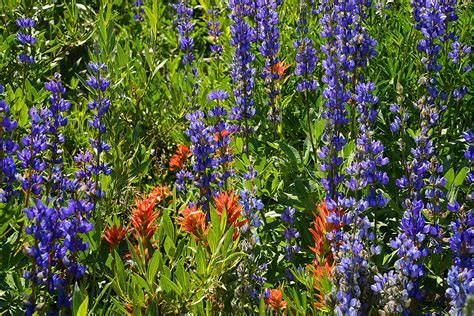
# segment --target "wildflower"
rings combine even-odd
[[[34,107],[31,107],[28,112],[31,123],[29,133],[23,136],[21,142],[23,147],[22,150],[17,152],[17,157],[23,170],[25,170],[24,176],[20,178],[20,183],[23,190],[28,197],[31,194],[38,196],[41,192],[41,185],[44,181],[44,171],[46,167],[46,163],[44,159],[44,153],[48,147],[46,135],[46,128],[44,120],[44,108],[39,111]]]
[[[64,198],[60,193],[66,191],[66,179],[63,177],[61,168],[63,161],[62,153],[63,151],[61,147],[64,141],[64,137],[61,132],[61,128],[66,126],[68,122],[66,113],[70,108],[70,102],[66,100],[62,97],[66,91],[60,79],[61,77],[60,73],[55,73],[54,78],[45,84],[45,89],[51,92],[49,100],[50,105],[43,115],[46,127],[46,131],[47,143],[49,151],[49,156],[46,162],[50,168],[51,172],[49,176],[48,183],[51,189],[49,193],[54,197],[59,198],[54,202],[57,204],[61,202]]]
[[[109,246],[109,251],[110,251],[119,245],[122,240],[126,237],[127,232],[127,228],[125,227],[121,224],[120,223],[118,227],[115,222],[114,225],[105,229],[103,237],[108,242]]]
[[[170,158],[169,165],[169,169],[170,171],[174,171],[181,170],[183,167],[186,161],[190,156],[191,158],[190,148],[185,145],[178,145],[174,155]]]
[[[36,43],[36,39],[33,34],[34,32],[35,22],[30,18],[19,17],[16,21],[16,25],[20,28],[16,35],[16,40],[20,43],[21,47],[21,53],[17,57],[18,62],[21,63],[33,64],[35,61],[33,55],[32,57],[33,51],[33,47]]]
[[[271,69],[272,74],[276,75],[274,76],[278,75],[278,80],[283,81],[285,77],[285,71],[292,66],[284,61],[279,61],[279,62],[274,64]]]
[[[314,265],[323,265],[327,263],[331,265],[333,264],[333,256],[331,250],[331,246],[330,242],[327,237],[329,233],[330,234],[335,230],[341,229],[339,226],[334,224],[327,221],[328,216],[330,215],[324,201],[322,201],[317,205],[318,214],[312,212],[315,220],[310,231],[313,237],[314,243],[314,247],[309,248],[315,253],[317,257]]]
[[[314,303],[315,308],[320,309],[325,307],[325,282],[327,285],[330,281],[329,279],[332,277],[333,265],[327,261],[322,265],[314,265],[313,270],[314,288],[317,293],[317,299]]]
[[[206,221],[206,215],[202,211],[198,209],[196,205],[192,205],[187,207],[183,210],[178,218],[178,223],[181,227],[181,231],[186,232],[194,236],[196,241],[203,241],[206,239],[208,227]]]
[[[154,211],[156,200],[151,197],[141,199],[136,199],[136,207],[132,209],[130,217],[131,228],[130,229],[136,241],[140,241],[146,246],[151,245],[149,244],[157,242],[152,240],[158,225],[154,220],[160,215],[160,211]]]
[[[231,108],[231,113],[230,118],[244,123],[240,129],[241,133],[246,137],[246,146],[248,143],[247,135],[253,131],[249,124],[249,120],[255,115],[256,111],[254,107],[253,89],[254,85],[254,76],[257,70],[251,67],[251,63],[255,60],[255,56],[250,49],[251,43],[255,41],[255,29],[250,26],[246,19],[253,13],[253,2],[250,0],[229,0],[229,7],[231,11],[230,17],[233,23],[230,27],[230,43],[235,49],[230,66],[231,70],[230,74],[235,85],[233,92],[236,105]]]
[[[296,60],[296,66],[294,72],[295,75],[301,77],[301,81],[297,84],[297,91],[301,92],[309,90],[316,90],[318,84],[316,80],[312,79],[312,74],[315,68],[317,60],[316,50],[313,46],[313,41],[308,36],[308,15],[311,9],[311,1],[305,0],[300,0],[299,7],[299,14],[297,22],[297,29],[298,39],[293,42],[293,47],[297,49]]]
[[[14,158],[14,156],[19,147],[9,136],[18,126],[18,122],[10,117],[10,109],[6,102],[2,99],[0,99],[0,113],[1,117],[0,126],[0,152],[2,153],[0,156],[0,170],[1,174],[0,179],[0,203],[6,203],[10,196],[14,196],[18,194],[17,190],[14,189],[14,183],[16,182],[17,168]],[[0,84],[0,95],[3,91],[3,86]]]
[[[287,225],[285,231],[284,229],[283,235],[285,238],[285,257],[287,261],[291,262],[293,255],[299,252],[300,248],[295,240],[299,238],[299,233],[294,226],[294,217],[296,210],[290,207],[286,207],[284,212],[281,216],[281,220]]]
[[[142,6],[144,1],[142,0],[135,0],[133,3],[134,7],[136,8],[136,12],[133,17],[134,17],[135,20],[139,22],[143,22],[144,20],[142,14],[145,14],[145,12]]]
[[[177,26],[179,34],[179,44],[181,50],[184,54],[182,58],[182,64],[185,66],[193,62],[194,58],[192,51],[194,47],[194,41],[191,35],[194,28],[194,23],[191,22],[191,18],[193,14],[193,9],[187,5],[189,5],[188,0],[178,0],[178,3],[173,5],[173,7],[176,11],[177,14],[175,22]]]
[[[265,294],[266,298],[265,301],[268,306],[272,309],[276,311],[282,310],[286,307],[287,303],[283,298],[282,295],[282,291],[278,289],[268,289]]]
[[[90,69],[91,73],[86,81],[86,85],[92,89],[93,99],[86,105],[92,114],[92,119],[88,120],[88,125],[96,130],[95,137],[89,138],[89,142],[92,148],[96,151],[96,158],[90,162],[90,168],[92,168],[95,176],[95,203],[97,203],[97,199],[102,198],[105,194],[105,193],[100,186],[99,179],[99,174],[109,175],[112,171],[108,164],[101,161],[102,153],[110,151],[110,146],[104,141],[103,136],[106,132],[106,127],[104,121],[104,117],[108,111],[110,106],[110,101],[105,94],[106,91],[110,84],[109,79],[104,75],[108,68],[105,64],[98,62],[97,63],[89,62],[88,67]]]
[[[219,8],[217,7],[213,7],[208,10],[208,14],[210,15],[210,19],[207,23],[208,30],[208,34],[211,41],[210,49],[212,53],[218,56],[222,53],[222,46],[219,42],[219,41],[221,34],[220,23],[218,19],[219,17]]]
[[[218,192],[214,197],[214,201],[217,215],[221,218],[226,211],[227,220],[227,224],[235,229],[235,231],[233,235],[233,239],[236,240],[238,233],[237,229],[245,224],[247,220],[238,221],[242,211],[243,207],[239,203],[239,195],[233,192],[230,191],[226,192]]]
[[[276,81],[279,79],[279,75],[273,71],[274,67],[279,63],[278,53],[280,46],[279,40],[280,34],[278,27],[279,20],[277,10],[278,3],[274,0],[261,0],[256,2],[256,12],[255,17],[257,24],[257,31],[258,37],[257,39],[260,43],[259,51],[265,61],[261,76],[266,86],[267,94],[267,105],[269,108],[268,117],[271,122],[278,122],[281,120],[280,115],[280,110],[277,106],[277,101],[280,94],[280,89],[278,86]]]
[[[171,195],[171,193],[168,187],[156,186],[153,190],[149,195],[150,199],[156,201],[156,203],[161,204]]]

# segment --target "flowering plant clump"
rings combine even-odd
[[[27,0],[2,1],[0,44],[0,300],[0,314],[22,315],[345,315],[474,315],[473,259],[474,162],[472,47],[472,2],[449,0],[373,1],[353,0],[238,0],[216,1],[179,0],[169,1],[43,1],[42,6]]]

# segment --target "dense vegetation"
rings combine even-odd
[[[169,315],[260,314],[412,315],[426,313],[472,315],[474,307],[473,233],[474,161],[472,70],[472,2],[463,0],[403,0],[372,2],[368,0],[178,0],[170,3],[155,0],[61,1],[3,0],[0,7],[0,313],[36,315]]]

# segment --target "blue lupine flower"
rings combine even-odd
[[[194,29],[194,24],[191,20],[193,13],[193,9],[187,5],[189,5],[188,0],[179,0],[178,3],[173,5],[173,7],[176,11],[177,14],[175,22],[177,26],[179,34],[179,44],[181,50],[184,54],[182,58],[182,64],[185,65],[189,64],[193,62],[194,58],[192,51],[194,47],[194,41],[191,34]]]
[[[136,13],[134,15],[134,19],[139,22],[143,22],[144,20],[143,16],[141,15],[145,14],[145,11],[142,6],[144,1],[142,0],[135,0],[133,4],[136,9]]]
[[[468,297],[474,295],[474,270],[472,267],[468,268],[462,268],[454,265],[449,269],[447,279],[447,283],[449,287],[446,292],[447,295],[450,300],[449,304],[451,307],[449,311],[450,315],[460,316],[465,315],[464,310],[465,305]]]
[[[231,11],[230,18],[233,23],[230,27],[230,43],[235,49],[230,67],[231,69],[230,74],[235,85],[233,92],[235,99],[236,105],[231,108],[230,119],[243,121],[243,125],[240,129],[243,135],[247,135],[253,131],[249,124],[249,120],[255,115],[254,100],[253,96],[254,78],[256,71],[251,65],[255,58],[251,51],[251,43],[255,41],[255,29],[250,26],[246,18],[250,16],[254,10],[252,0],[229,0],[229,8]]]
[[[275,67],[279,62],[278,52],[280,47],[279,39],[280,35],[278,27],[279,19],[278,21],[277,4],[275,0],[258,0],[256,3],[256,12],[255,17],[257,24],[257,28],[258,40],[260,44],[259,50],[261,55],[266,60],[262,71],[261,76],[266,86],[268,99],[267,104],[269,108],[268,117],[271,122],[279,122],[281,119],[279,114],[280,110],[277,105],[277,99],[280,94],[280,90],[276,83],[280,78],[278,72],[274,70]]]
[[[228,178],[234,175],[231,165],[233,159],[233,155],[229,149],[232,135],[236,132],[237,127],[229,123],[227,118],[228,114],[227,110],[220,103],[228,97],[227,92],[220,90],[214,90],[209,93],[207,97],[209,101],[214,101],[218,104],[207,112],[207,118],[204,112],[199,110],[188,114],[186,117],[190,124],[185,133],[190,139],[192,143],[190,149],[192,156],[192,171],[180,170],[176,175],[177,190],[186,191],[186,182],[193,181],[200,192],[199,199],[199,203],[208,212],[210,200],[218,188],[223,187],[226,183]]]
[[[88,120],[88,125],[96,130],[95,137],[90,137],[89,142],[91,146],[95,151],[95,159],[90,161],[90,166],[95,176],[95,199],[102,198],[105,194],[105,193],[100,186],[99,179],[99,174],[109,175],[112,171],[108,164],[104,163],[101,158],[103,152],[107,152],[110,150],[110,146],[104,141],[103,136],[106,132],[106,127],[104,122],[104,118],[110,106],[110,101],[105,94],[110,82],[106,75],[107,67],[105,64],[98,62],[97,63],[89,62],[88,67],[91,71],[91,73],[86,81],[86,85],[91,88],[92,98],[87,105],[88,109],[92,114],[92,119]]]
[[[44,159],[44,152],[48,147],[46,136],[46,126],[43,118],[46,117],[45,113],[47,110],[41,108],[40,112],[34,107],[30,108],[28,113],[31,123],[29,133],[22,137],[21,143],[22,147],[21,151],[18,151],[17,156],[21,166],[25,173],[23,177],[20,177],[20,183],[23,190],[29,195],[30,193],[37,196],[41,193],[41,185],[44,181],[44,171],[46,167],[46,163]]]
[[[34,30],[35,22],[31,19],[22,17],[16,20],[16,25],[21,29],[17,32],[16,37],[17,41],[21,44],[21,53],[17,57],[18,62],[22,63],[33,64],[34,62],[34,58],[32,55],[33,51],[33,47],[36,43],[36,39],[33,34]]]
[[[62,175],[62,172],[60,168],[63,162],[62,151],[61,146],[64,141],[64,137],[60,132],[61,127],[65,127],[68,122],[68,119],[65,113],[71,106],[69,102],[62,97],[66,91],[62,84],[59,73],[56,73],[53,80],[51,80],[44,85],[46,90],[52,92],[49,99],[50,105],[43,118],[45,120],[48,149],[50,153],[49,158],[45,160],[51,171],[48,183],[51,189],[49,193],[53,196],[58,196],[59,191],[65,191],[66,181]]]
[[[7,202],[10,196],[15,196],[19,193],[14,187],[17,175],[17,166],[14,157],[19,147],[10,137],[10,134],[16,129],[18,125],[17,121],[12,119],[10,115],[10,109],[6,102],[2,99],[0,99],[0,114],[1,118],[0,123],[0,153],[0,175],[1,173],[0,182],[1,183],[0,190],[0,203],[4,203]],[[3,93],[3,86],[0,84],[0,94]]]
[[[293,42],[293,47],[297,49],[296,60],[296,67],[294,73],[297,76],[301,77],[301,81],[297,84],[297,91],[301,92],[309,90],[316,90],[318,84],[316,80],[312,78],[312,74],[315,68],[317,60],[316,50],[313,45],[313,41],[308,36],[309,29],[308,28],[308,15],[310,14],[311,6],[313,1],[307,0],[300,0],[299,7],[299,14],[297,22],[297,29],[298,39]]]
[[[208,14],[210,15],[210,19],[207,23],[208,30],[208,34],[211,40],[211,44],[210,47],[211,53],[215,54],[219,56],[222,52],[223,48],[219,41],[220,39],[221,34],[220,23],[218,19],[219,17],[219,8],[217,7],[213,7],[208,10]]]

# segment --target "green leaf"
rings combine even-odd
[[[463,183],[465,179],[466,175],[469,171],[469,168],[467,167],[463,167],[458,173],[456,176],[456,177],[454,180],[454,185],[457,186],[461,186]]]
[[[206,271],[206,267],[205,254],[202,247],[200,245],[197,249],[196,254],[197,269],[197,273],[200,275],[204,275]]]
[[[153,281],[158,271],[160,262],[162,258],[161,257],[161,253],[157,250],[156,249],[149,263],[147,271],[147,278],[149,283],[151,284]]]
[[[82,305],[83,301],[85,300],[84,296],[79,287],[77,283],[74,286],[72,308],[73,315],[78,315],[79,310]]]
[[[166,234],[171,240],[174,244],[175,238],[175,228],[173,224],[169,215],[169,212],[165,212],[163,215],[162,222],[163,227]]]
[[[214,228],[210,228],[208,232],[207,239],[209,246],[210,249],[213,254],[215,253],[218,245],[217,238],[217,236]]]
[[[453,168],[450,168],[446,173],[444,176],[444,177],[446,180],[446,182],[445,187],[449,189],[452,185],[454,180],[455,173]]]
[[[88,303],[89,299],[87,295],[85,298],[79,307],[79,308],[76,315],[79,316],[86,316],[88,312]]]
[[[163,289],[167,292],[173,291],[174,292],[179,296],[182,292],[181,288],[175,283],[168,278],[167,276],[163,275],[160,278],[160,284]]]

